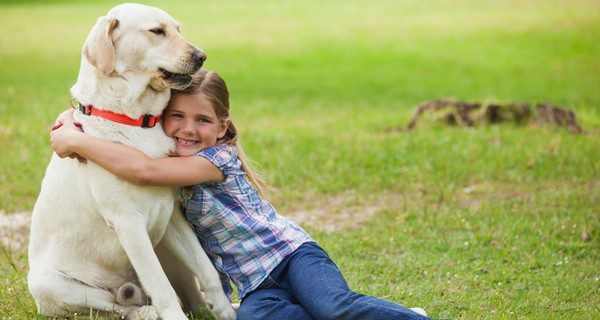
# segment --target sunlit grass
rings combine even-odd
[[[337,2],[213,1],[191,2],[149,2],[165,9],[182,23],[184,35],[208,54],[207,68],[218,70],[231,88],[233,120],[239,128],[248,154],[257,162],[275,188],[274,201],[284,214],[304,205],[307,197],[320,200],[351,194],[359,200],[392,193],[398,203],[385,203],[370,221],[358,229],[327,233],[308,227],[330,253],[356,290],[413,306],[423,306],[432,316],[471,319],[483,318],[588,319],[599,317],[599,199],[600,57],[600,5],[593,1],[368,1]],[[0,159],[0,209],[7,213],[32,210],[51,151],[47,136],[50,123],[68,104],[70,86],[76,81],[82,43],[94,21],[117,2],[67,2],[0,5],[0,131],[0,148],[6,152]],[[507,125],[461,129],[426,123],[411,133],[394,130],[408,123],[414,104],[441,97],[476,100],[547,102],[576,110],[587,135],[571,135],[562,129]],[[25,318],[36,314],[25,284],[27,256],[13,257],[15,268],[5,258],[0,266],[0,317]],[[584,231],[592,235],[588,240],[580,237]]]

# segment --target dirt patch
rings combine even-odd
[[[4,251],[7,253],[17,254],[26,252],[29,240],[29,232],[31,221],[31,213],[15,213],[7,215],[0,211],[0,251]]]
[[[308,196],[303,198],[299,203],[304,203],[305,205],[293,208],[282,213],[294,222],[313,228],[320,231],[331,232],[348,229],[355,229],[360,227],[370,220],[378,213],[385,210],[398,210],[403,202],[403,197],[401,194],[387,193],[382,193],[374,196],[367,196],[352,194],[333,195],[324,199]]]

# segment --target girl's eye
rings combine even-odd
[[[184,117],[180,114],[171,114],[171,117],[178,118],[182,118]]]
[[[149,31],[155,34],[160,35],[165,35],[165,30],[161,28],[153,28],[155,29],[150,29]]]

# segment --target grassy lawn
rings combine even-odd
[[[207,68],[220,72],[231,90],[233,116],[249,156],[257,162],[274,189],[273,201],[282,214],[319,213],[318,219],[301,220],[308,231],[329,252],[356,291],[385,298],[409,306],[423,306],[433,317],[463,319],[600,319],[600,13],[600,3],[593,1],[479,1],[257,1],[145,2],[163,8],[182,23],[184,36],[208,53]],[[32,210],[51,152],[47,131],[58,113],[68,107],[69,90],[76,80],[82,43],[97,18],[118,2],[35,2],[28,4],[0,2],[0,149],[7,153],[0,158],[0,215]],[[393,130],[407,123],[417,103],[442,97],[466,100],[545,102],[573,109],[587,134],[574,136],[561,129],[507,124],[464,129],[424,121],[413,133]],[[0,319],[35,318],[35,306],[26,288],[27,254],[13,254],[0,250]],[[339,228],[323,227],[333,221],[342,221]]]

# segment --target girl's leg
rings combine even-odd
[[[396,319],[419,320],[430,319],[395,303],[356,293],[350,290],[346,282],[338,268],[323,250],[317,245],[313,243],[304,245],[295,252],[289,261],[286,270],[277,277],[281,287],[289,290],[305,309],[316,319]]]
[[[279,320],[285,319],[294,320],[309,320],[313,319],[290,293],[280,288],[259,288],[243,299],[237,314],[237,320],[270,320],[268,319]]]

